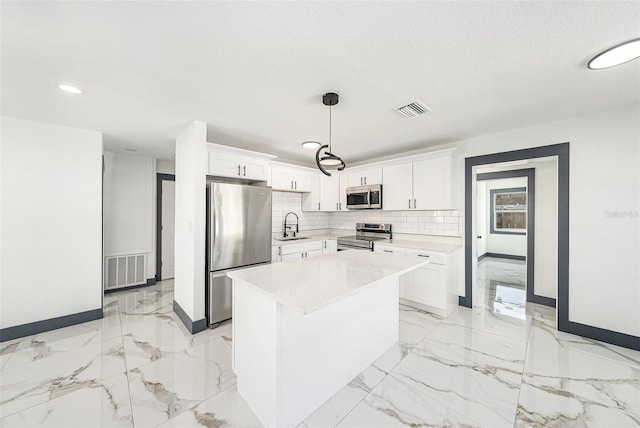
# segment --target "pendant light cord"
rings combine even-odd
[[[332,113],[331,115],[332,110],[332,106],[330,104],[330,123],[329,148],[329,153],[332,153]]]

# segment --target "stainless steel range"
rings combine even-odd
[[[392,238],[392,224],[374,223],[356,223],[356,235],[340,237],[337,238],[338,251],[343,251],[353,249],[373,251],[374,242],[384,240],[388,240]]]

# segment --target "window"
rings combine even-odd
[[[527,197],[526,188],[522,187],[520,188],[494,189],[490,191],[491,203],[491,233],[516,234],[522,235],[526,234],[527,224]]]

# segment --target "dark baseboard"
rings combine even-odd
[[[593,339],[619,346],[635,350],[640,352],[640,337],[587,325],[575,322],[569,321],[567,326],[569,327],[567,332],[573,334],[591,339]]]
[[[526,261],[526,256],[521,256],[504,254],[496,253],[491,253],[487,252],[482,256],[487,257],[501,258],[508,259]]]
[[[155,284],[156,282],[154,278],[153,280],[149,279],[145,282],[147,283],[140,284],[124,287],[112,289],[108,289],[104,290],[104,294],[108,294],[116,292],[126,291],[135,289],[144,288]]]
[[[155,285],[156,283],[157,282],[155,276],[154,278],[150,278],[146,280],[146,285]]]
[[[63,316],[10,327],[6,328],[0,329],[0,342],[14,339],[66,327],[77,324],[103,318],[103,309],[101,308]]]
[[[488,254],[486,253],[482,254],[484,255],[478,256],[477,262],[479,262],[488,257]]]
[[[177,314],[179,318],[191,333],[194,334],[203,331],[207,328],[207,324],[206,319],[202,319],[194,322],[191,319],[181,307],[174,299],[173,302],[173,311]]]
[[[550,307],[556,308],[556,299],[543,296],[535,295],[534,296],[534,303]]]

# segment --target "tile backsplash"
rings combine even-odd
[[[302,193],[273,191],[273,222],[272,229],[273,233],[282,233],[284,216],[288,212],[295,212],[299,217],[299,230],[306,230],[333,228],[338,229],[355,230],[356,222],[368,222],[389,223],[393,224],[393,232],[400,233],[445,236],[462,236],[462,230],[464,226],[464,220],[457,210],[435,211],[398,211],[362,210],[343,212],[301,212]]]
[[[272,233],[282,233],[284,217],[288,212],[293,212],[299,216],[299,230],[325,229],[330,228],[329,217],[329,213],[323,212],[301,212],[301,206],[302,194],[298,193],[277,191],[272,191]],[[295,222],[295,217],[290,216],[288,220]]]

